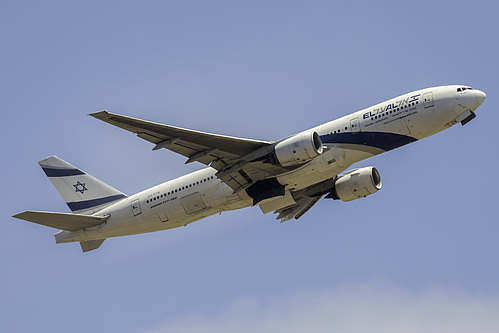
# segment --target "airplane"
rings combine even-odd
[[[38,163],[67,204],[72,213],[25,211],[12,217],[62,230],[54,234],[56,243],[80,242],[83,252],[98,249],[107,238],[151,232],[181,227],[218,213],[258,205],[264,214],[274,212],[281,222],[300,218],[323,197],[346,202],[369,196],[382,188],[381,175],[374,166],[346,170],[355,163],[433,135],[459,123],[464,125],[476,117],[475,110],[485,101],[486,93],[464,85],[448,85],[423,89],[408,93],[274,142],[240,138],[191,130],[138,119],[105,111],[89,114],[93,117],[136,134],[140,138],[155,144],[152,150],[167,149],[185,156],[186,163],[199,162],[208,167],[128,196],[54,155],[42,160]]]

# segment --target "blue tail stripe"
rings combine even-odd
[[[43,170],[48,177],[62,177],[80,175],[86,174],[80,170],[76,169],[64,169],[52,168],[42,167]]]
[[[71,210],[72,212],[87,209],[104,204],[126,198],[126,196],[122,194],[119,195],[117,195],[101,198],[89,200],[76,202],[67,202],[67,204]]]

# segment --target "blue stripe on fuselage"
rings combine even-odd
[[[120,195],[117,195],[101,198],[83,201],[73,202],[67,202],[67,204],[71,210],[72,212],[87,209],[104,204],[119,200],[125,198],[126,198],[126,196],[122,194],[118,194]]]
[[[359,132],[357,133],[339,133],[322,135],[321,139],[324,144],[355,144],[379,148],[383,150],[388,151],[416,141],[418,140],[412,137],[393,133],[379,132]]]

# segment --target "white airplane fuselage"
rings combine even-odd
[[[291,192],[297,191],[325,181],[339,174],[355,163],[376,155],[435,134],[459,122],[466,121],[485,99],[485,94],[478,90],[466,89],[462,86],[453,85],[423,89],[397,97],[313,128],[320,136],[325,151],[307,163],[277,177],[277,181]],[[218,213],[247,207],[253,205],[253,199],[244,191],[235,191],[215,176],[218,170],[208,167],[203,169],[164,183],[123,199],[95,213],[100,216],[110,216],[104,224],[75,231],[61,231],[55,236],[58,243],[95,240],[156,231],[180,227]]]

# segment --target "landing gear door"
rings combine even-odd
[[[131,203],[131,205],[132,211],[134,216],[136,216],[142,213],[140,206],[140,202],[138,198]]]
[[[433,93],[431,92],[429,92],[422,95],[424,106],[426,108],[433,107],[434,105],[433,97]]]

